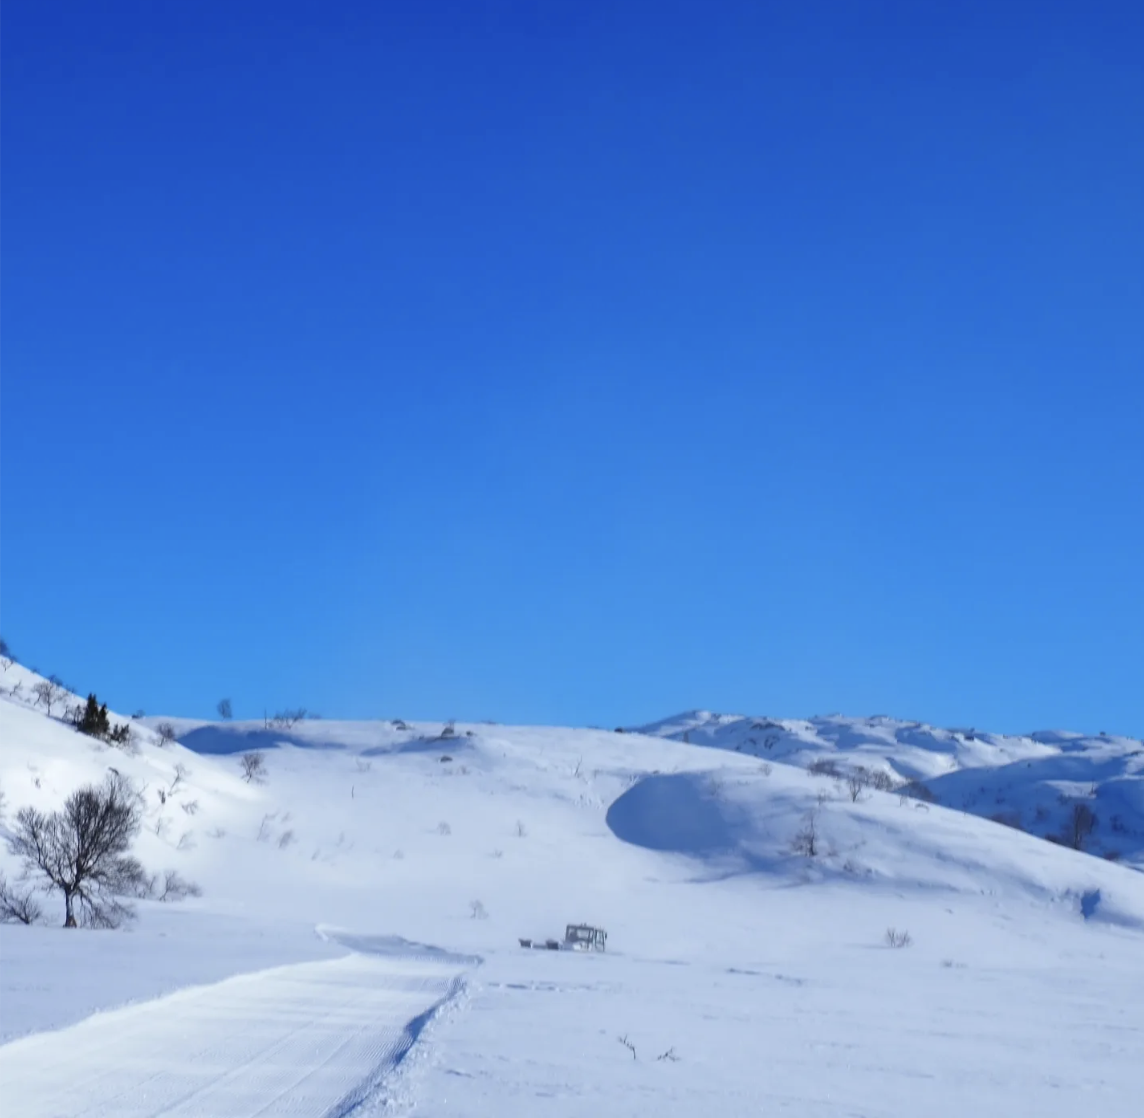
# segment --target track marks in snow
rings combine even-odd
[[[345,1118],[378,1091],[440,1006],[454,997],[462,986],[462,963],[448,958],[352,955],[340,959],[278,968],[182,991],[147,1003],[97,1015],[66,1029],[20,1039],[0,1048],[0,1073],[6,1111],[27,1118],[82,1115],[96,1118],[214,1118],[223,1114],[236,1118]]]

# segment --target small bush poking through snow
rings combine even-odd
[[[267,772],[264,754],[256,751],[241,755],[240,762],[243,779],[249,783],[261,783],[265,782]]]
[[[886,930],[885,939],[887,946],[897,949],[908,947],[912,944],[912,939],[908,931],[904,930],[900,931],[892,927]]]
[[[448,822],[442,821],[437,825],[437,833],[443,836],[447,836],[451,834],[451,827]]]
[[[810,811],[804,818],[803,826],[796,834],[792,840],[791,848],[794,853],[811,858],[816,857],[819,851],[819,839],[816,812]]]
[[[0,873],[0,923],[18,923],[30,925],[38,921],[42,913],[41,906],[35,898],[33,889],[9,886],[4,875]]]
[[[1085,803],[1077,802],[1072,805],[1072,809],[1060,835],[1060,843],[1082,852],[1097,823],[1097,818],[1094,812]]]
[[[167,903],[176,902],[189,897],[199,897],[202,893],[201,888],[196,884],[185,879],[175,870],[166,870],[161,881],[157,878],[152,879],[150,891],[157,901]]]
[[[480,900],[474,900],[470,902],[470,908],[471,918],[481,920],[487,919],[488,914],[483,904]]]

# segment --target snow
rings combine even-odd
[[[1058,733],[1012,738],[883,719],[767,720],[689,713],[634,733],[478,724],[303,721],[287,728],[173,719],[181,742],[161,747],[153,719],[139,720],[134,754],[91,741],[29,703],[32,675],[16,664],[0,677],[0,728],[0,775],[8,819],[24,803],[52,809],[74,788],[114,767],[145,789],[146,815],[136,852],[150,870],[173,868],[202,886],[203,896],[174,905],[140,901],[138,922],[115,933],[3,926],[0,944],[0,1084],[22,1113],[200,1114],[628,1115],[908,1115],[1137,1113],[1137,1066],[1144,1043],[1144,877],[1139,871],[1143,824],[1139,741]],[[844,782],[806,771],[818,757],[925,781],[940,803],[866,789],[853,803]],[[606,954],[520,950],[516,937],[559,937],[569,921],[606,927]],[[1036,837],[1062,822],[1066,798],[1095,804],[1094,855]],[[267,755],[266,783],[244,782],[236,755],[256,747]],[[998,794],[1034,835],[989,820]],[[792,841],[814,819],[817,855],[795,854]],[[886,928],[909,930],[911,946],[888,948]],[[1103,858],[1115,836],[1124,849],[1120,863]],[[9,880],[19,867],[3,854]]]
[[[808,767],[815,762],[835,762],[843,772],[857,764],[900,780],[921,780],[939,803],[1016,826],[1042,837],[1059,834],[1073,803],[1084,802],[1096,813],[1097,823],[1090,848],[1095,853],[1144,869],[1144,741],[1118,735],[1039,731],[1021,736],[984,733],[971,728],[947,729],[887,717],[845,718],[836,715],[805,720],[784,720],[694,711],[640,728],[641,733]]]
[[[342,958],[245,974],[209,986],[189,988],[145,1004],[99,1014],[64,1030],[37,1034],[0,1048],[0,1079],[4,1084],[6,1106],[27,1117],[63,1114],[120,1115],[142,1118],[158,1113],[179,1116],[227,1114],[239,1118],[283,1110],[300,1117],[350,1113],[402,1058],[429,1017],[457,992],[460,966],[434,958],[377,957],[355,952]]]

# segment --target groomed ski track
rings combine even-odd
[[[24,1118],[219,1118],[270,1118],[344,1118],[384,1093],[386,1081],[432,1016],[461,990],[468,960],[446,955],[374,955],[355,953],[339,959],[273,968],[182,991],[145,1003],[98,1014],[66,1029],[32,1035],[0,1047],[0,1072],[4,1112]]]

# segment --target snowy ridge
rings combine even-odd
[[[1039,731],[1022,736],[992,734],[970,729],[944,729],[882,716],[867,718],[822,717],[805,720],[784,720],[693,711],[639,728],[637,732],[806,767],[834,763],[842,775],[858,766],[884,774],[900,785],[917,780],[942,805],[991,819],[1045,838],[1062,834],[1074,804],[1087,803],[1096,816],[1093,832],[1085,847],[1093,853],[1144,870],[1144,741],[1121,736]]]

